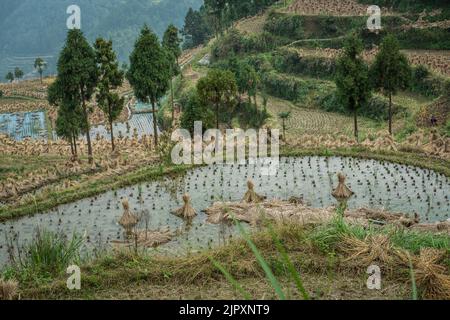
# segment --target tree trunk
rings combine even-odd
[[[83,98],[82,107],[83,105],[83,110],[86,123],[86,134],[88,149],[88,160],[89,164],[93,164],[93,153],[91,140],[90,133],[90,127],[87,109],[86,103],[84,99]]]
[[[73,141],[73,137],[71,136],[69,140],[70,144],[71,152],[72,156],[75,156]]]
[[[355,107],[354,112],[354,133],[357,143],[358,141],[358,128],[357,115],[357,111]]]
[[[155,103],[156,105],[155,99],[152,98],[151,100],[153,117],[153,126],[154,136],[155,148],[159,147],[158,146],[158,140],[157,127],[156,112]]]
[[[389,93],[389,134],[392,135],[392,93]]]
[[[286,128],[285,119],[283,119],[283,140],[286,141]]]
[[[216,128],[219,129],[219,104],[217,101],[216,106]]]
[[[78,155],[77,148],[76,136],[74,134],[72,138],[73,139],[74,153],[75,157],[79,156]]]
[[[42,72],[40,72],[40,82],[42,85],[43,81],[42,76]]]
[[[173,85],[173,78],[171,78],[170,83],[171,97],[172,113],[172,126],[174,126],[175,116],[174,98]]]
[[[110,133],[111,141],[112,151],[116,150],[115,149],[114,137],[113,128],[113,121],[111,117],[109,119],[110,129]]]

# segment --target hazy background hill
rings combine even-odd
[[[66,23],[68,16],[65,11],[70,4],[80,5],[82,30],[91,42],[98,36],[113,39],[115,47],[122,61],[128,61],[128,57],[140,28],[145,23],[151,26],[156,33],[161,36],[168,24],[173,23],[181,29],[183,25],[184,18],[190,6],[196,9],[204,2],[200,0],[37,0],[0,0],[0,77],[2,82],[7,71],[11,71],[17,66],[23,69],[29,77],[33,71],[33,63],[36,56],[43,56],[49,63],[48,73],[54,73],[57,54],[63,43],[67,32]]]

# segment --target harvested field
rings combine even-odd
[[[319,15],[342,16],[363,16],[367,15],[367,5],[360,4],[355,0],[296,0],[288,7],[287,11],[297,14],[304,15]],[[382,9],[384,14],[388,14],[388,9]]]

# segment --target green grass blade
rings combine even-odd
[[[269,266],[259,251],[256,246],[247,234],[242,226],[236,219],[235,222],[239,231],[244,238],[247,242],[254,254],[259,264],[260,264],[272,286],[280,300],[286,300],[286,296],[282,290],[280,285]]]
[[[412,299],[414,300],[418,300],[417,286],[416,283],[414,271],[411,258],[409,253],[407,253],[409,262],[410,273],[412,286]]]
[[[237,280],[233,278],[233,277],[219,262],[215,260],[211,257],[208,257],[209,259],[218,270],[222,272],[228,281],[243,295],[246,300],[252,300],[250,293],[249,293],[241,286]]]
[[[271,235],[274,242],[275,242],[277,249],[281,256],[285,265],[287,266],[289,272],[294,280],[295,284],[296,284],[297,288],[305,300],[310,300],[310,298],[308,294],[305,289],[299,273],[290,259],[284,247],[279,239],[276,234],[271,224],[269,224],[269,231]]]

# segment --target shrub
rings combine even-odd
[[[248,53],[255,53],[269,51],[284,43],[272,35],[266,32],[256,35],[245,36],[236,29],[231,29],[226,35],[214,42],[211,52],[212,52],[212,61],[216,62],[222,59],[229,58],[235,55],[240,55]]]
[[[446,123],[446,124],[444,128],[444,134],[448,137],[450,138],[450,121],[449,119]]]
[[[182,105],[183,111],[181,118],[181,127],[188,130],[192,135],[194,131],[194,121],[202,121],[203,126],[203,130],[214,128],[214,116],[213,112],[202,103],[199,98],[196,90],[195,89],[183,95],[180,100],[180,104]]]
[[[358,113],[361,116],[376,120],[387,120],[389,116],[388,111],[388,103],[384,97],[374,95],[368,102],[368,103],[362,106]],[[349,115],[348,111],[344,107],[339,101],[336,91],[324,96],[320,99],[318,104],[321,109],[328,112],[335,112],[343,114]],[[407,109],[405,107],[394,104],[392,110],[394,115],[407,112]]]
[[[269,114],[265,108],[260,111],[254,104],[246,103],[239,104],[238,110],[238,115],[240,126],[243,128],[248,128],[257,129],[261,128],[269,117]]]
[[[324,95],[329,91],[334,89],[334,85],[328,81],[312,79],[302,79],[284,74],[280,74],[272,70],[271,72],[264,74],[262,78],[262,83],[265,90],[269,95],[295,102],[301,102],[303,103],[308,102],[312,99],[320,97]],[[314,96],[310,95],[314,92]]]
[[[275,69],[280,72],[301,75],[305,75],[313,77],[328,78],[332,78],[336,70],[336,60],[331,58],[311,56],[302,57],[295,51],[286,49],[284,50],[278,50],[274,56],[273,63]]]
[[[445,83],[441,77],[431,74],[427,67],[420,64],[419,66],[412,68],[411,86],[411,90],[416,93],[423,95],[427,97],[436,98],[444,93]]]
[[[71,263],[77,263],[80,259],[80,250],[84,239],[74,234],[70,241],[65,235],[51,232],[41,229],[37,229],[32,242],[22,248],[16,248],[15,252],[13,245],[9,243],[10,249],[10,260],[15,271],[19,276],[26,277],[33,277],[38,276],[42,278],[50,278],[58,275],[65,270]]]
[[[268,17],[264,26],[264,30],[274,35],[291,38],[297,39],[301,39],[304,35],[303,26],[303,17],[296,15],[289,15],[279,14],[271,12]]]

